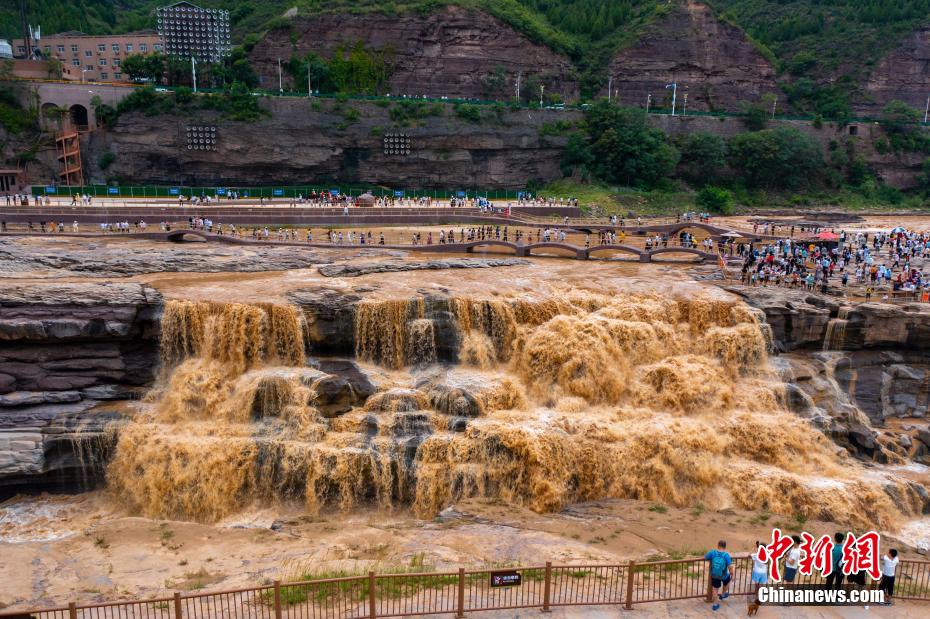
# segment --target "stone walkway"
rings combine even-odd
[[[630,612],[614,607],[562,607],[545,614],[537,609],[467,613],[466,617],[478,619],[626,619],[643,618],[694,619],[708,617],[717,617],[731,619],[746,617],[747,609],[745,598],[726,600],[718,612],[712,611],[710,605],[703,602],[689,600],[638,605]],[[871,607],[867,610],[861,607],[792,607],[768,606],[760,608],[756,616],[761,619],[867,619],[871,618],[924,619],[930,615],[930,603],[899,602],[889,607]],[[440,615],[432,615],[430,619],[439,619]]]

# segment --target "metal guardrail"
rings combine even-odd
[[[632,609],[633,605],[691,599],[711,601],[709,564],[701,558],[679,560],[605,565],[551,565],[499,569],[520,575],[521,585],[495,588],[490,581],[495,568],[447,572],[376,574],[283,583],[233,590],[187,594],[133,601],[80,605],[72,603],[65,607],[0,613],[0,619],[30,617],[37,619],[354,619],[452,614],[459,618],[470,612],[508,609],[537,608],[547,611],[554,607],[612,605]],[[930,561],[901,560],[897,568],[895,599],[930,602]],[[730,594],[747,596],[756,590],[751,580],[752,561],[748,556],[734,557]],[[822,585],[823,577],[798,575],[797,585]]]

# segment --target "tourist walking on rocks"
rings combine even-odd
[[[711,609],[715,611],[720,608],[720,602],[728,598],[729,594],[728,590],[732,576],[733,568],[731,556],[726,550],[726,540],[719,540],[716,550],[712,550],[705,554],[704,559],[710,562],[710,567],[711,583],[714,595],[714,602]]]

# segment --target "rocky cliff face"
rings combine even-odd
[[[278,87],[278,58],[287,61],[292,54],[302,57],[311,52],[329,59],[340,46],[351,48],[360,41],[368,49],[390,50],[393,68],[389,81],[389,92],[395,95],[421,95],[466,98],[499,99],[513,96],[518,73],[524,80],[533,77],[546,86],[546,92],[561,95],[564,100],[578,99],[578,81],[571,61],[546,47],[534,43],[507,25],[486,13],[457,6],[445,6],[425,15],[414,13],[398,16],[370,13],[360,15],[346,14],[325,14],[310,20],[292,20],[290,28],[273,29],[251,50],[250,59],[267,87]],[[302,79],[299,88],[307,88]]]
[[[740,102],[757,100],[767,93],[780,93],[774,68],[756,49],[740,29],[720,20],[708,6],[695,2],[689,2],[671,9],[668,15],[650,26],[639,40],[615,56],[607,74],[613,77],[613,88],[623,105],[645,106],[648,94],[652,95],[652,107],[671,108],[671,90],[664,87],[673,82],[678,84],[678,109],[682,109],[686,93],[690,110],[738,110]],[[606,86],[600,95],[607,96]]]
[[[889,53],[879,62],[866,81],[865,88],[868,98],[857,102],[857,108],[868,113],[877,113],[891,100],[900,100],[917,109],[924,109],[928,95],[927,82],[930,77],[930,27],[925,27],[911,34],[901,42],[900,46]]]
[[[451,106],[438,106],[437,114],[409,122],[391,120],[391,108],[370,103],[288,98],[266,99],[262,103],[272,114],[258,122],[223,121],[215,113],[201,112],[190,118],[167,116],[149,117],[139,113],[123,115],[111,130],[95,132],[89,143],[86,158],[94,178],[125,177],[139,183],[211,185],[256,185],[271,179],[282,184],[333,182],[381,185],[398,188],[524,188],[529,180],[549,181],[560,177],[559,164],[566,137],[539,135],[544,124],[580,118],[576,111],[508,109],[482,105],[479,123],[459,118]],[[187,150],[185,127],[189,124],[212,124],[217,126],[217,152]],[[410,137],[410,155],[385,155],[383,140],[384,133],[404,133]],[[105,173],[93,168],[103,152],[112,151],[117,158]]]
[[[841,445],[860,455],[882,461],[890,461],[899,456],[930,463],[930,430],[925,422],[930,413],[930,307],[925,304],[892,305],[870,302],[847,307],[838,299],[796,291],[732,288],[752,305],[763,311],[772,330],[773,343],[777,350],[789,353],[774,360],[785,382],[787,403],[798,414],[810,419]]]
[[[119,418],[114,403],[139,397],[141,387],[151,382],[158,365],[157,346],[157,325],[161,303],[160,294],[145,285],[134,284],[12,284],[0,291],[0,497],[27,487],[32,490],[48,487],[72,486],[77,482],[91,483],[111,444],[108,426]]]

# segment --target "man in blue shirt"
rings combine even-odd
[[[712,609],[715,611],[720,608],[720,601],[729,597],[728,588],[731,580],[733,568],[731,556],[726,550],[726,540],[720,540],[716,550],[709,551],[704,557],[705,560],[710,562],[710,570],[711,582],[714,594],[714,602]]]

